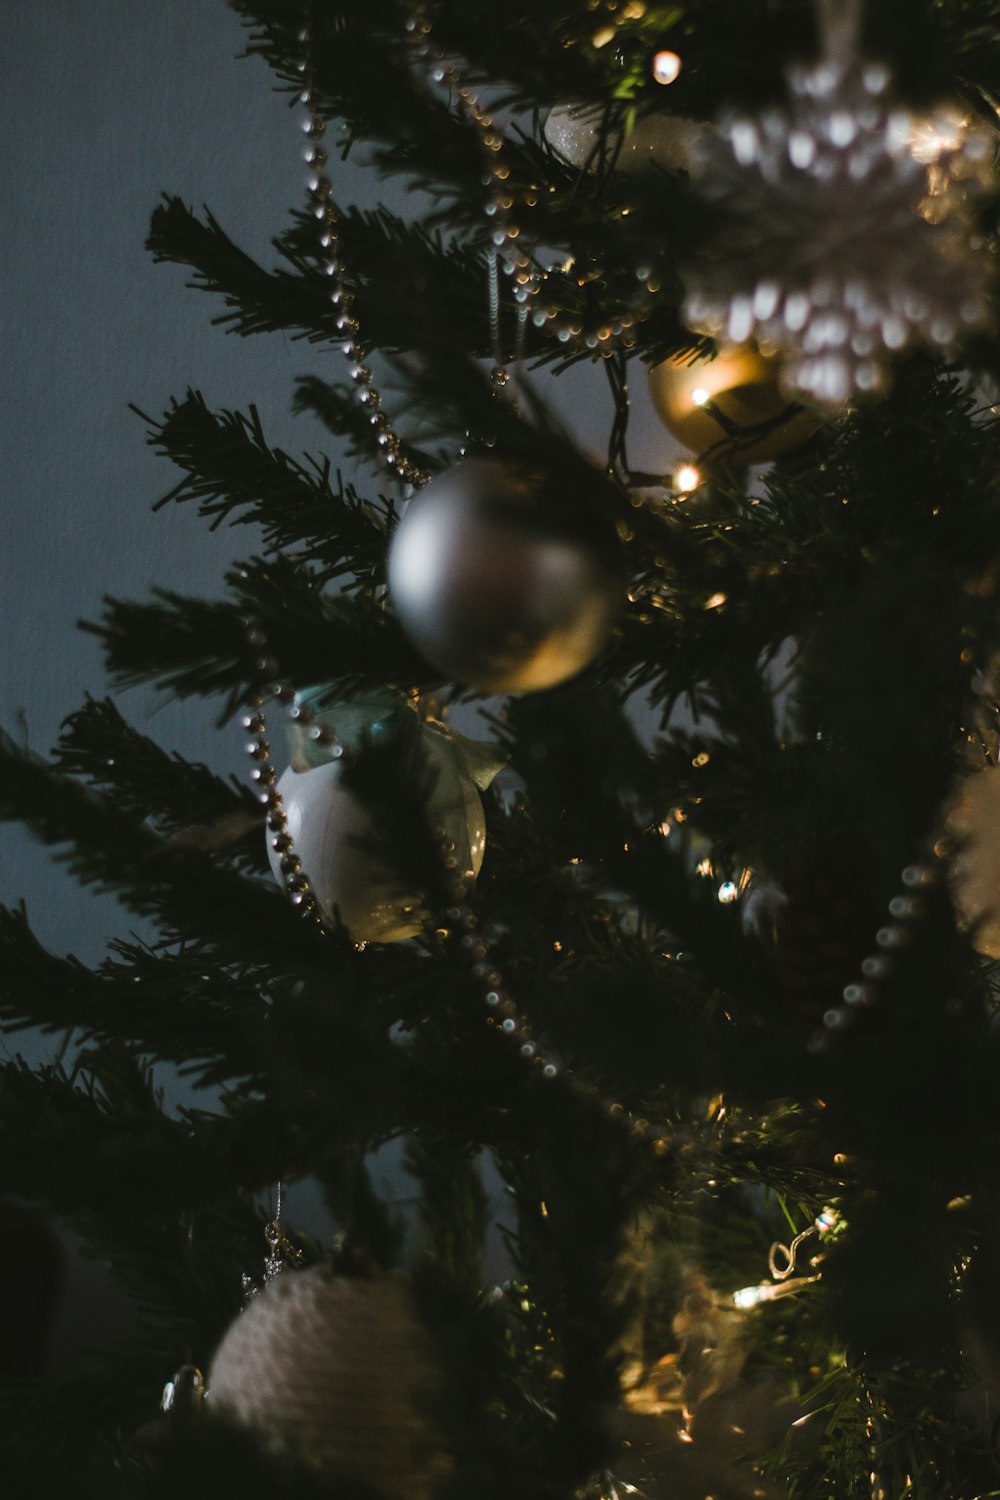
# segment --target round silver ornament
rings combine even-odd
[[[325,920],[333,922],[335,908],[356,942],[393,942],[416,936],[422,929],[422,897],[401,890],[389,864],[373,851],[372,822],[364,805],[346,783],[342,750],[363,750],[365,735],[377,738],[398,732],[416,711],[400,694],[384,693],[316,709],[310,723],[332,729],[337,736],[334,748],[310,737],[310,731],[294,724],[290,731],[292,762],[277,783],[286,823],[282,833],[268,838],[269,861],[276,879],[283,883],[283,862],[292,857],[304,872]],[[469,739],[430,719],[419,723],[420,746],[431,786],[427,807],[429,822],[444,828],[446,839],[454,844],[458,872],[472,880],[481,869],[485,848],[485,817],[479,791],[486,788],[504,761],[494,748]],[[298,705],[323,701],[319,689],[297,695]]]
[[[561,684],[588,666],[605,646],[620,605],[624,580],[615,528],[567,504],[543,471],[500,461],[469,459],[436,479],[412,499],[394,533],[388,557],[389,594],[405,631],[426,659],[450,678],[487,692],[533,692]]]
[[[268,1449],[294,1457],[316,1471],[364,1482],[391,1500],[426,1500],[437,1477],[449,1468],[448,1458],[428,1421],[427,1408],[440,1382],[428,1334],[415,1313],[405,1282],[395,1277],[349,1278],[318,1267],[276,1277],[245,1309],[222,1337],[209,1373],[208,1409],[212,1414],[253,1430]]]
[[[703,140],[717,131],[713,124],[666,112],[656,112],[640,117],[629,132],[613,131],[608,134],[606,145],[607,155],[617,169],[626,174],[636,174],[653,168],[690,173],[700,154]],[[555,106],[550,112],[543,128],[543,134],[550,147],[572,166],[582,169],[599,165],[599,143],[603,111],[601,107],[568,104]]]
[[[1000,958],[1000,767],[988,766],[963,776],[956,789],[946,821],[947,829],[958,845],[950,869],[950,891],[960,926],[969,933],[972,944],[977,951],[991,958]]]

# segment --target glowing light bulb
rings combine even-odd
[[[739,893],[739,888],[733,881],[727,881],[720,885],[717,895],[720,903],[729,904],[737,900]]]
[[[764,1298],[766,1287],[746,1287],[733,1293],[732,1299],[735,1306],[740,1309],[749,1309],[759,1304]]]
[[[681,71],[682,63],[681,59],[675,52],[668,50],[663,50],[656,53],[652,60],[652,71],[654,79],[661,85],[668,85],[675,81]]]
[[[691,393],[691,400],[693,404],[699,407],[705,406],[710,401],[710,393],[705,388],[697,387]]]
[[[698,487],[702,481],[702,477],[697,467],[689,463],[685,463],[678,468],[674,475],[674,485],[677,490],[687,493],[692,491]]]

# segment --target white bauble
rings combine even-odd
[[[951,894],[960,925],[969,932],[972,943],[977,951],[991,958],[1000,958],[1000,767],[989,767],[966,774],[958,785],[947,819],[948,832],[956,840],[957,850],[951,864],[950,881]]]
[[[345,785],[342,763],[336,761],[306,769],[286,769],[278,784],[292,845],[325,918],[332,922],[335,908],[356,942],[393,942],[416,936],[422,929],[420,894],[400,891],[391,869],[372,850],[372,830],[367,809]],[[429,820],[445,829],[447,839],[454,842],[459,871],[467,878],[474,878],[481,868],[485,849],[485,817],[476,783],[459,767],[451,739],[425,728],[423,738],[429,770],[435,781],[428,805]],[[275,878],[282,882],[281,857],[269,838],[269,858]]]
[[[635,174],[654,168],[691,173],[695,169],[700,146],[704,139],[716,131],[712,124],[665,112],[658,112],[640,117],[629,134],[609,135],[607,147],[617,169],[627,174]],[[580,168],[597,165],[596,155],[602,112],[600,107],[572,105],[557,105],[550,111],[543,129],[544,137],[552,149],[571,165]]]
[[[319,1472],[359,1480],[393,1500],[425,1500],[436,1478],[449,1467],[448,1458],[428,1421],[427,1406],[441,1382],[426,1329],[417,1317],[405,1282],[396,1277],[348,1278],[318,1267],[303,1271],[286,1271],[272,1279],[230,1326],[217,1350],[209,1374],[208,1411],[254,1431],[269,1449],[289,1454]]]

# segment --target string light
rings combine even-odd
[[[788,1246],[776,1241],[771,1245],[768,1257],[768,1266],[773,1281],[742,1288],[732,1294],[733,1305],[740,1310],[749,1310],[763,1303],[796,1295],[806,1287],[821,1281],[821,1272],[816,1269],[812,1275],[795,1276],[799,1250],[803,1243],[815,1235],[822,1239],[843,1227],[841,1215],[835,1207],[827,1206],[817,1215],[812,1224],[795,1236]],[[811,1262],[813,1269],[818,1265],[820,1257],[815,1257]]]
[[[663,50],[656,53],[652,60],[652,73],[656,82],[662,85],[668,85],[674,82],[679,75],[682,65],[681,59],[675,52],[668,50]]]
[[[673,478],[674,488],[683,493],[688,493],[698,488],[702,481],[702,476],[699,470],[694,464],[684,463],[675,472]]]
[[[766,1283],[756,1286],[743,1288],[733,1293],[732,1301],[735,1307],[741,1310],[748,1310],[762,1303],[796,1295],[807,1286],[819,1282],[822,1277],[818,1274],[777,1283]]]

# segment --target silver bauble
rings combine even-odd
[[[726,226],[708,252],[689,265],[686,274],[688,295],[681,313],[691,327],[738,345],[752,338],[765,353],[782,356],[782,382],[789,393],[835,411],[856,396],[884,391],[892,356],[913,344],[948,354],[967,333],[990,325],[990,254],[975,222],[974,199],[991,181],[992,141],[947,106],[918,116],[893,97],[889,70],[881,65],[843,58],[788,70],[788,106],[768,106],[761,114],[732,116],[700,143],[694,173],[706,198],[722,211]]]
[[[440,1383],[428,1334],[415,1313],[405,1281],[389,1276],[370,1279],[340,1276],[320,1267],[303,1271],[287,1271],[274,1278],[231,1325],[217,1349],[209,1374],[208,1409],[212,1414],[253,1430],[266,1446],[323,1473],[361,1480],[391,1500],[426,1500],[436,1478],[449,1467],[448,1458],[430,1425],[426,1409]]]
[[[699,157],[702,140],[716,130],[712,124],[665,112],[657,112],[639,117],[630,132],[609,132],[606,151],[616,168],[626,174],[636,174],[652,168],[690,172]],[[603,110],[599,107],[572,105],[556,105],[550,112],[543,128],[543,134],[550,147],[570,165],[580,168],[598,165],[598,144]]]
[[[977,951],[991,958],[1000,958],[1000,767],[988,767],[965,774],[957,787],[946,821],[947,830],[958,845],[950,870],[951,895],[960,924],[969,933],[972,944]]]
[[[388,559],[389,594],[404,630],[426,659],[450,678],[487,692],[530,692],[550,688],[574,676],[591,663],[606,644],[621,601],[623,579],[618,541],[613,526],[596,520],[585,511],[553,506],[545,471],[499,461],[474,458],[445,473],[412,498],[393,536]]]
[[[352,937],[359,942],[393,942],[416,936],[422,930],[421,897],[416,893],[401,892],[390,868],[372,851],[372,830],[366,808],[344,783],[343,763],[336,761],[300,771],[291,766],[277,782],[293,847],[324,916],[332,922],[335,906]],[[482,802],[475,782],[461,768],[448,736],[423,730],[428,768],[435,781],[428,802],[429,821],[444,827],[447,839],[455,843],[458,867],[464,876],[473,879],[481,867],[485,848],[485,822]],[[269,858],[275,878],[282,882],[281,855],[269,840]]]

